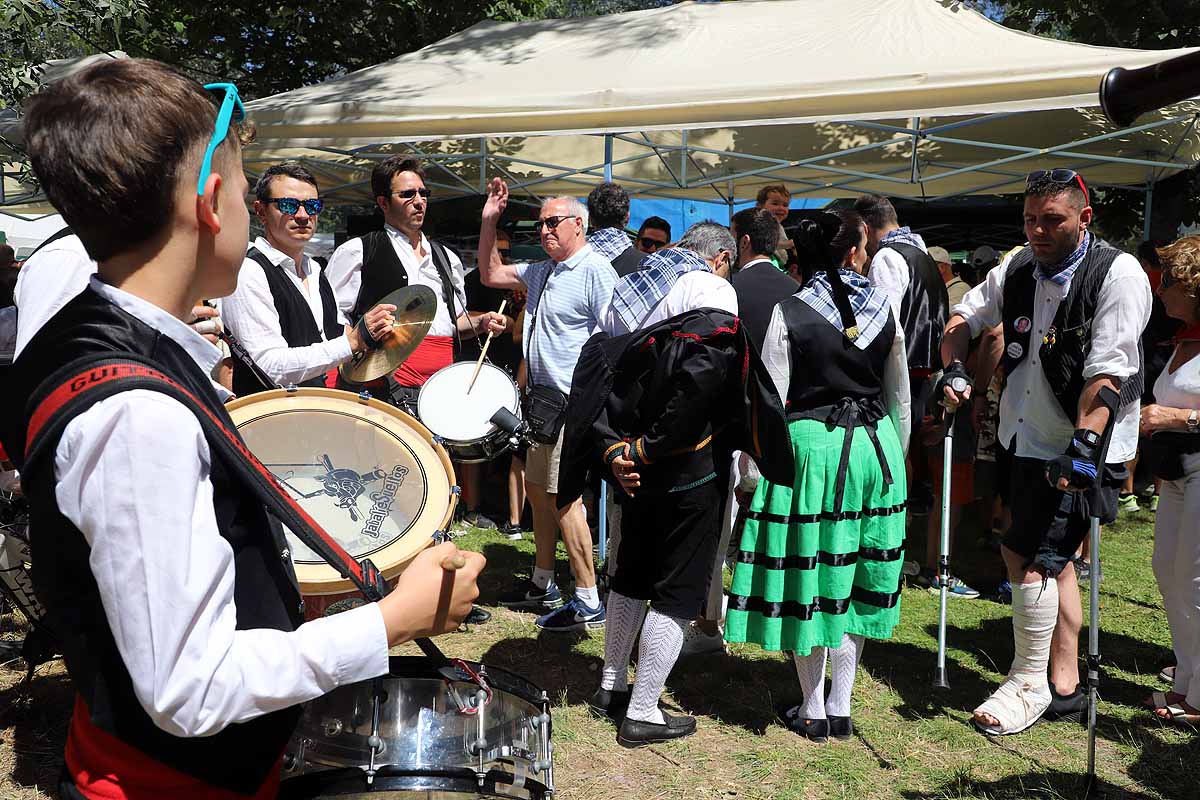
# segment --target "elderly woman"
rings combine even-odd
[[[1156,403],[1141,410],[1141,432],[1152,436],[1166,453],[1157,473],[1162,480],[1156,521],[1153,566],[1167,615],[1177,662],[1172,692],[1153,692],[1148,703],[1161,720],[1200,726],[1200,528],[1195,521],[1200,517],[1200,236],[1188,236],[1158,250],[1163,269],[1158,293],[1169,315],[1184,322],[1187,327],[1177,336],[1173,355],[1153,387]]]

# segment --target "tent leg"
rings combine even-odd
[[[605,134],[604,139],[604,180],[611,183],[613,175],[612,169],[613,163],[613,134]]]
[[[1150,240],[1153,203],[1154,182],[1147,182],[1145,190],[1144,212],[1143,233],[1143,240]]]

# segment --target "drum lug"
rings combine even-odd
[[[450,494],[456,496],[460,496],[462,492],[461,486],[456,485],[452,485],[450,488]]]
[[[487,729],[487,709],[488,691],[481,686],[475,693],[475,702],[477,726],[477,738],[471,747],[478,759],[477,776],[481,789],[487,771],[485,767],[485,752],[487,748],[485,733]]]
[[[433,443],[438,446],[443,447],[445,446],[447,440],[443,437],[433,433],[432,437]]]
[[[370,391],[364,390],[357,394],[358,401],[362,404],[367,404],[372,398]]]
[[[432,538],[435,544],[442,544],[450,541],[454,538],[446,531],[439,530],[432,533]]]
[[[326,718],[322,723],[325,735],[332,738],[342,733],[344,729],[342,721],[335,718]]]
[[[285,391],[289,394],[294,394],[298,392],[299,388],[295,383],[289,383],[284,387]]]

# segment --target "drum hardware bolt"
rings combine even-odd
[[[438,446],[444,446],[447,440],[438,435],[434,434],[432,437],[434,444]]]
[[[298,392],[299,387],[291,382],[284,387],[286,392],[290,394],[294,394]]]
[[[297,763],[295,754],[287,753],[283,756],[282,764],[283,772],[292,772],[296,767]]]
[[[360,403],[366,404],[371,398],[371,395],[368,391],[364,390],[357,394],[357,397]]]
[[[303,615],[305,611],[305,604],[302,599],[298,604],[298,613]]]
[[[460,486],[456,485],[450,486],[450,493],[453,495],[458,496],[462,494],[462,490]]]
[[[335,718],[328,718],[323,721],[323,728],[326,736],[332,737],[338,735],[343,732],[344,728],[342,721]]]
[[[533,762],[533,768],[535,772],[545,772],[549,767],[551,763],[547,761],[537,760]]]
[[[281,559],[285,562],[291,559],[291,554],[290,549],[285,547],[281,552]]]
[[[381,736],[373,735],[368,738],[368,743],[372,750],[377,755],[381,755],[386,748],[386,744]]]

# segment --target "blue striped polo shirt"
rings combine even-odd
[[[531,383],[552,386],[569,395],[574,370],[581,350],[598,324],[601,312],[611,299],[618,277],[609,261],[585,244],[580,250],[563,262],[549,260],[517,266],[518,275],[528,289],[523,333]]]

